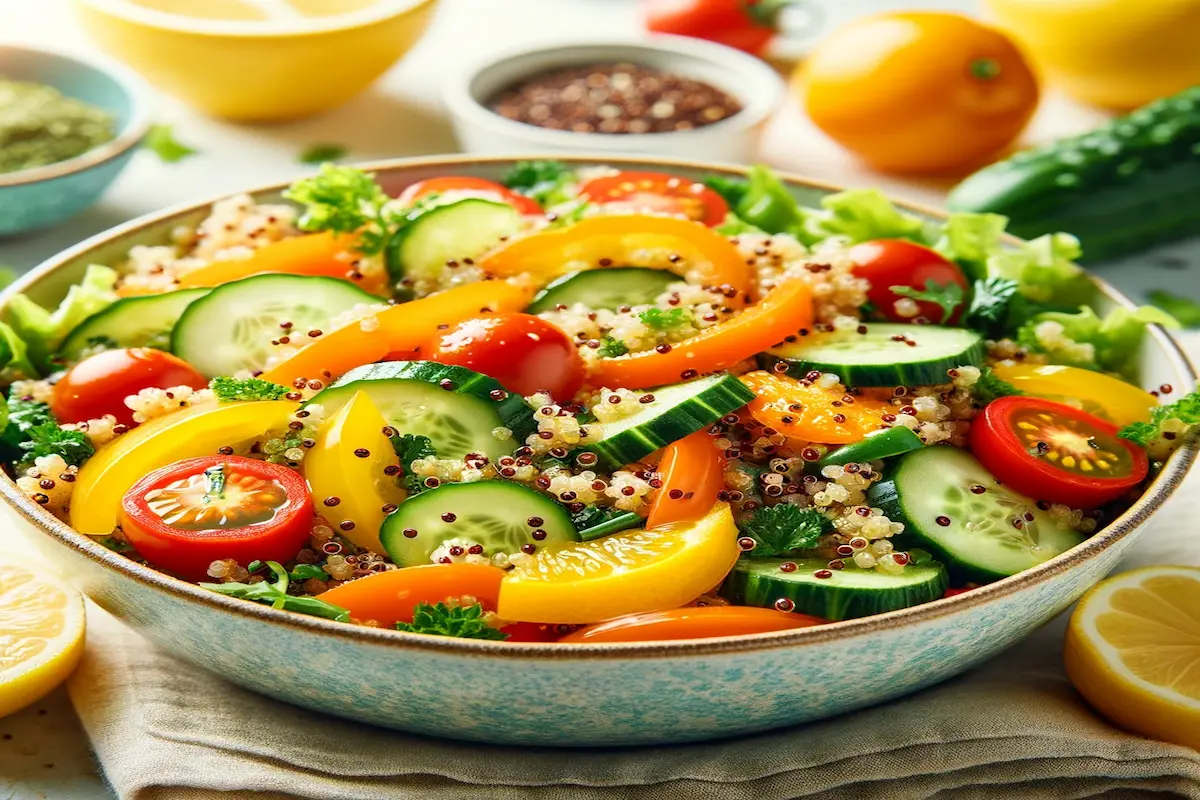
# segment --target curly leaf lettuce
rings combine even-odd
[[[1045,312],[1038,314],[1021,326],[1016,338],[1023,346],[1046,355],[1054,363],[1116,373],[1128,378],[1135,378],[1141,343],[1148,325],[1155,324],[1171,327],[1179,327],[1174,318],[1160,309],[1147,306],[1134,310],[1118,307],[1101,319],[1091,307],[1081,307],[1077,313]]]
[[[27,366],[34,368],[31,378],[50,370],[50,359],[67,335],[86,318],[106,308],[118,299],[115,289],[118,274],[111,267],[90,265],[79,284],[72,286],[63,300],[54,311],[49,311],[24,295],[17,295],[8,303],[11,326],[28,351],[28,364],[22,365],[13,360],[13,366],[20,368]],[[8,346],[12,350],[12,341],[7,341]]]

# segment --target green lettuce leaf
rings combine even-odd
[[[773,171],[763,165],[755,165],[748,170],[746,188],[735,208],[736,215],[745,222],[767,233],[776,234],[799,228],[804,222],[806,214],[786,186]]]
[[[1011,249],[998,250],[989,257],[987,263],[987,276],[1006,278],[1017,281],[1020,295],[1036,302],[1069,305],[1082,305],[1092,301],[1095,293],[1094,286],[1083,271],[1075,262],[1082,253],[1078,239],[1067,233],[1056,233],[1042,236]]]
[[[1180,327],[1175,319],[1159,308],[1145,306],[1135,310],[1116,308],[1101,319],[1091,307],[1081,307],[1077,313],[1045,312],[1036,315],[1020,328],[1017,337],[1022,346],[1047,355],[1055,363],[1116,373],[1131,379],[1136,377],[1141,344],[1148,325],[1157,324],[1167,327]]]
[[[118,274],[111,267],[90,265],[81,282],[71,287],[63,300],[54,311],[47,310],[24,295],[18,295],[9,302],[9,314],[12,327],[28,349],[29,360],[38,373],[50,370],[50,359],[69,332],[85,319],[109,306],[118,299],[115,289]]]
[[[970,280],[980,280],[987,277],[989,259],[1003,249],[1001,238],[1008,222],[1007,218],[997,214],[955,213],[950,215],[942,228],[941,235],[934,248],[943,255],[958,263]]]
[[[798,238],[811,240],[815,236],[818,240],[832,236],[847,237],[852,243],[884,238],[902,238],[925,244],[933,240],[931,233],[936,226],[917,216],[900,211],[882,192],[874,189],[854,189],[826,196],[821,200],[822,210],[809,216],[801,226],[806,236],[798,234]]]

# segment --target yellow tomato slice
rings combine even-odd
[[[862,440],[868,434],[885,427],[882,416],[895,411],[887,402],[864,396],[851,397],[847,404],[845,392],[823,388],[816,384],[762,371],[755,371],[742,376],[741,381],[757,395],[746,408],[746,412],[759,423],[780,433],[798,443],[846,444]]]
[[[238,447],[270,430],[286,428],[298,404],[286,401],[255,401],[222,405],[201,405],[181,410],[143,424],[99,450],[79,471],[70,507],[70,524],[76,531],[92,535],[108,535],[114,530],[122,497],[132,485],[151,471],[184,459],[217,454],[222,446]]]
[[[316,510],[358,547],[377,553],[385,553],[378,535],[383,519],[407,496],[395,480],[400,468],[389,438],[382,432],[387,422],[366,393],[359,391],[322,427],[315,446],[309,450],[303,462],[304,473],[311,487]]]
[[[1151,409],[1158,405],[1157,398],[1140,388],[1114,377],[1082,368],[1058,365],[1036,365],[1016,364],[1010,366],[998,365],[993,368],[994,375],[1027,394],[1071,405],[1120,426],[1136,422],[1149,420]]]
[[[592,623],[627,614],[678,608],[719,584],[732,568],[738,557],[737,530],[728,503],[718,503],[701,519],[648,530],[631,530],[588,542],[574,543],[555,549],[545,549],[514,567],[501,584],[497,613],[502,619],[544,623]]]
[[[695,283],[708,286],[728,286],[736,290],[729,303],[736,306],[748,300],[753,291],[753,271],[728,239],[700,223],[672,217],[638,214],[613,214],[590,217],[561,229],[545,231],[521,238],[487,255],[479,264],[485,273],[502,276],[530,273],[547,279],[576,270],[612,266],[636,266],[670,270]]]

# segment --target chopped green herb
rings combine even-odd
[[[600,356],[609,358],[613,358],[625,355],[629,353],[629,348],[625,343],[608,334],[602,337],[600,346],[597,351]]]
[[[279,400],[284,398],[290,390],[283,386],[258,378],[238,379],[219,376],[211,380],[209,387],[220,402],[256,401],[265,400]]]
[[[572,190],[576,177],[574,171],[562,162],[554,160],[520,161],[512,167],[503,179],[504,185],[535,200],[545,208],[564,202],[572,198],[573,194]]]
[[[1176,319],[1181,325],[1187,328],[1195,328],[1200,327],[1200,302],[1187,297],[1180,296],[1164,290],[1153,290],[1149,294],[1150,303],[1166,312]]]
[[[287,593],[290,577],[288,572],[278,562],[269,561],[265,564],[271,571],[273,580],[247,584],[235,582],[223,583],[198,583],[200,587],[222,594],[271,605],[274,608],[288,610],[303,614],[321,617],[343,622],[348,621],[350,617],[349,610],[312,597],[298,597]]]
[[[1005,278],[993,277],[975,281],[970,305],[965,315],[965,323],[968,327],[980,331],[993,338],[1001,338],[1007,325],[1010,307],[1019,287],[1018,282]]]
[[[691,310],[679,307],[665,311],[660,308],[652,307],[638,314],[639,321],[651,328],[661,331],[668,330],[692,324]]]
[[[413,622],[398,622],[395,630],[432,635],[489,640],[505,640],[509,636],[488,623],[481,604],[477,603],[473,605],[450,607],[443,603],[431,604],[422,602],[415,605]]]
[[[742,219],[732,212],[728,212],[725,217],[724,221],[713,229],[715,232],[727,237],[743,235],[744,234],[765,235],[764,231]]]
[[[833,529],[832,521],[822,513],[812,508],[802,509],[790,503],[780,503],[773,506],[762,507],[739,525],[741,534],[752,538],[756,543],[752,554],[758,556],[781,556],[816,547],[820,537]]]
[[[979,379],[972,388],[973,393],[978,401],[984,405],[1004,396],[1019,396],[1025,394],[1011,384],[995,376],[994,372],[989,368],[983,368]]]
[[[1163,434],[1163,424],[1170,420],[1178,420],[1189,426],[1200,425],[1200,391],[1193,391],[1172,404],[1157,406],[1151,410],[1151,418],[1149,422],[1137,422],[1126,426],[1119,431],[1118,436],[1145,447],[1151,444]]]
[[[643,518],[639,515],[612,507],[591,505],[587,505],[578,512],[572,512],[570,516],[582,540],[586,541],[597,537],[593,529],[605,526],[605,533],[614,533],[622,530],[639,526],[644,522]]]
[[[19,447],[25,454],[21,461],[22,466],[32,464],[35,459],[42,456],[59,455],[70,465],[79,466],[94,454],[95,450],[87,436],[79,431],[61,429],[56,421],[45,421],[34,426],[23,432],[27,440],[20,442]]]
[[[190,156],[197,154],[197,150],[176,140],[172,124],[156,123],[149,130],[143,142],[143,146],[155,153],[164,163],[176,163]]]
[[[964,293],[962,287],[955,283],[938,284],[931,279],[927,279],[924,290],[918,290],[908,286],[898,285],[889,287],[892,293],[918,301],[925,301],[939,305],[942,309],[942,318],[936,322],[946,324],[963,301]]]
[[[129,542],[119,539],[114,536],[109,536],[96,540],[103,546],[113,551],[123,555],[132,556],[136,555],[136,550]]]
[[[314,578],[323,581],[327,581],[331,578],[322,567],[311,564],[298,564],[289,574],[290,580],[302,581]]]
[[[319,143],[310,145],[301,152],[298,161],[305,164],[320,164],[340,160],[347,155],[348,149],[342,145],[330,143]]]
[[[546,227],[552,229],[566,227],[583,220],[592,205],[584,201],[579,201],[572,204],[570,207],[555,211],[554,217]]]
[[[428,437],[414,434],[405,434],[397,436],[390,437],[394,451],[402,463],[404,471],[403,485],[411,495],[422,492],[425,488],[420,477],[412,473],[411,466],[413,461],[430,456],[437,456],[436,449]]]
[[[381,252],[390,237],[394,226],[391,216],[384,211],[390,199],[371,175],[353,167],[339,166],[327,163],[322,165],[317,174],[297,181],[283,193],[284,197],[305,206],[297,225],[304,231],[328,231],[339,234],[347,234],[361,231],[357,248],[368,255]]]

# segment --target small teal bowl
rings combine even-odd
[[[0,237],[53,225],[76,215],[95,203],[125,167],[150,126],[146,100],[149,91],[140,77],[116,63],[100,59],[86,59],[49,50],[8,43],[0,43],[0,77],[50,85],[69,95],[111,112],[116,120],[117,136],[112,140],[77,157],[41,167],[0,174]]]

